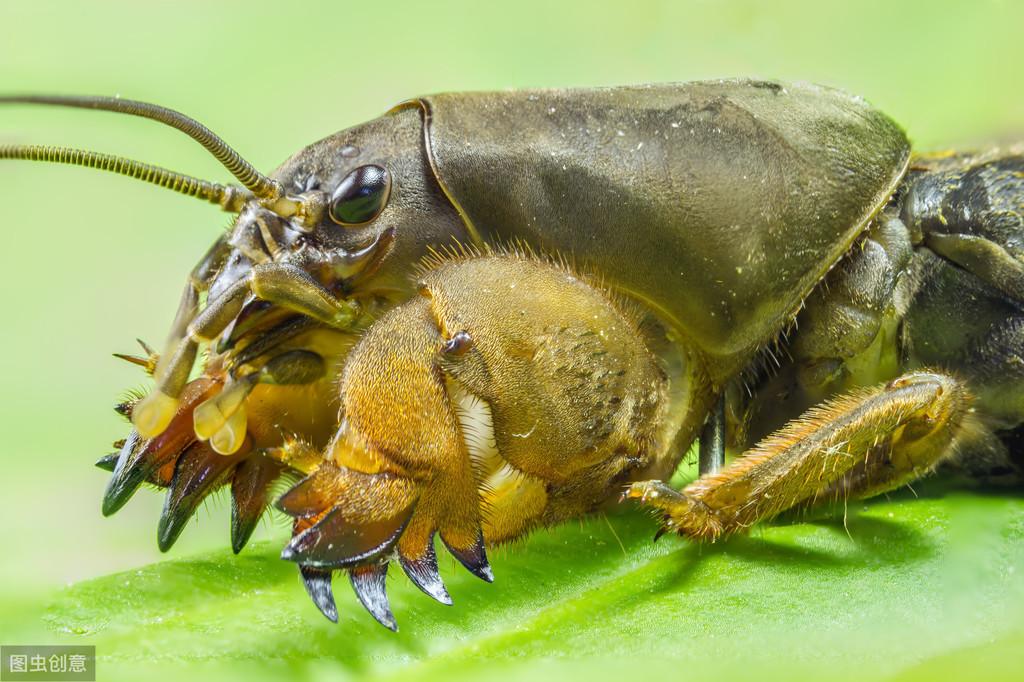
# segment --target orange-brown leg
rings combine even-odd
[[[970,396],[961,382],[947,375],[934,372],[914,372],[875,388],[847,394],[812,409],[744,454],[718,473],[704,475],[679,492],[659,480],[634,483],[626,494],[665,514],[665,529],[698,540],[712,540],[742,531],[797,505],[809,505],[836,495],[858,498],[867,497],[899,487],[927,473],[948,453],[968,411]]]

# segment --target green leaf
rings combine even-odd
[[[450,562],[441,568],[456,605],[445,607],[424,596],[394,567],[387,586],[401,630],[395,635],[376,624],[357,602],[340,574],[334,580],[341,621],[336,626],[323,619],[306,597],[294,566],[278,559],[279,546],[263,543],[236,557],[227,552],[167,561],[73,585],[58,595],[44,616],[55,641],[97,645],[100,680],[172,679],[216,675],[217,679],[394,678],[403,680],[640,678],[658,675],[681,679],[736,678],[933,679],[955,671],[984,672],[987,680],[1019,676],[1024,647],[1024,502],[1017,496],[952,491],[938,496],[858,503],[831,519],[758,527],[750,536],[701,547],[670,536],[652,544],[655,525],[642,512],[622,512],[537,533],[521,543],[491,552],[497,582],[486,585]]]

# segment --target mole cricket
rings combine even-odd
[[[165,345],[128,359],[153,375],[153,390],[116,406],[133,428],[98,465],[112,472],[101,509],[112,515],[146,482],[167,490],[157,541],[167,551],[203,499],[219,488],[231,489],[231,547],[239,553],[270,504],[293,519],[293,535],[281,557],[296,563],[308,593],[325,616],[337,621],[331,576],[346,571],[361,603],[383,626],[397,629],[384,586],[393,561],[430,597],[452,603],[438,572],[435,537],[475,576],[494,580],[485,550],[541,527],[584,515],[624,496],[656,511],[663,531],[711,542],[791,509],[872,496],[905,485],[941,465],[1019,483],[1024,389],[1024,146],[960,153],[913,153],[901,127],[861,99],[827,87],[747,79],[627,87],[443,94],[408,100],[376,119],[312,143],[265,176],[198,121],[160,106],[107,97],[5,96],[0,104],[74,106],[146,117],[174,127],[201,143],[237,179],[237,186],[208,182],[139,162],[89,151],[29,145],[0,146],[0,158],[68,163],[117,172],[215,203],[236,217],[191,271]],[[664,482],[698,439],[701,477],[678,491]],[[275,501],[271,491],[282,478],[295,483]]]

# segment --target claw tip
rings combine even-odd
[[[96,467],[109,472],[114,472],[119,455],[117,452],[105,455],[95,462]]]
[[[357,567],[349,571],[350,581],[358,599],[374,619],[382,625],[392,631],[397,633],[398,627],[388,601],[385,582],[388,563]]]
[[[442,540],[449,551],[466,569],[479,578],[489,583],[494,582],[494,575],[487,558],[482,534],[478,534],[477,538],[470,546],[463,548],[451,545],[442,534]]]
[[[453,602],[440,576],[432,536],[421,556],[416,559],[410,559],[399,552],[399,562],[406,574],[414,584],[426,594],[440,603],[451,606]]]
[[[158,527],[157,545],[160,552],[165,553],[171,549],[180,534],[182,528],[177,526],[182,525],[173,523],[167,516],[162,516],[159,522]]]
[[[333,623],[338,623],[338,615],[332,588],[332,571],[318,569],[307,566],[300,565],[299,569],[306,591],[322,614]]]

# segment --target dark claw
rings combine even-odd
[[[300,565],[299,569],[306,590],[309,595],[322,614],[331,621],[337,623],[338,619],[337,610],[332,590],[332,572],[328,570],[323,570],[306,566]]]
[[[95,466],[109,472],[113,472],[116,466],[119,456],[118,451],[104,456],[95,462]]]
[[[393,631],[397,631],[397,624],[391,611],[386,592],[386,576],[389,564],[385,563],[366,565],[351,569],[349,573],[353,588],[359,600],[371,615],[382,625]]]
[[[354,524],[347,521],[336,506],[314,525],[294,536],[281,553],[281,558],[317,568],[345,568],[377,558],[391,550],[408,523],[415,505],[411,505],[408,509],[392,518],[372,523]]]
[[[146,480],[163,485],[169,485],[173,476],[175,463],[183,451],[194,442],[192,408],[210,395],[217,384],[207,380],[197,380],[188,385],[182,397],[182,406],[163,433],[149,440],[143,441],[136,431],[132,431],[119,452],[117,462],[103,498],[102,509],[103,516],[110,516],[121,508]]]
[[[282,469],[279,464],[263,456],[254,456],[245,460],[236,468],[231,482],[232,504],[231,533],[232,549],[237,554],[245,546],[267,506],[271,485],[281,473]]]
[[[140,436],[133,430],[118,453],[112,476],[108,483],[102,502],[102,515],[110,516],[122,507],[147,478],[150,468],[140,448]]]
[[[478,534],[477,538],[473,544],[464,549],[456,548],[445,541],[445,545],[450,553],[468,570],[476,576],[489,583],[494,581],[494,575],[486,556],[482,534]],[[442,542],[444,538],[442,533]]]
[[[403,569],[412,582],[424,592],[442,604],[451,605],[453,602],[445,587],[439,574],[437,560],[432,537],[426,552],[421,558],[414,560],[408,560],[403,556],[399,554],[399,561]]]
[[[173,478],[165,499],[165,505],[158,524],[158,547],[163,552],[169,550],[179,536],[187,522],[202,501],[211,492],[225,482],[230,470],[248,454],[244,446],[238,453],[230,456],[223,456],[213,451],[206,442],[196,442],[185,451],[178,460]]]

